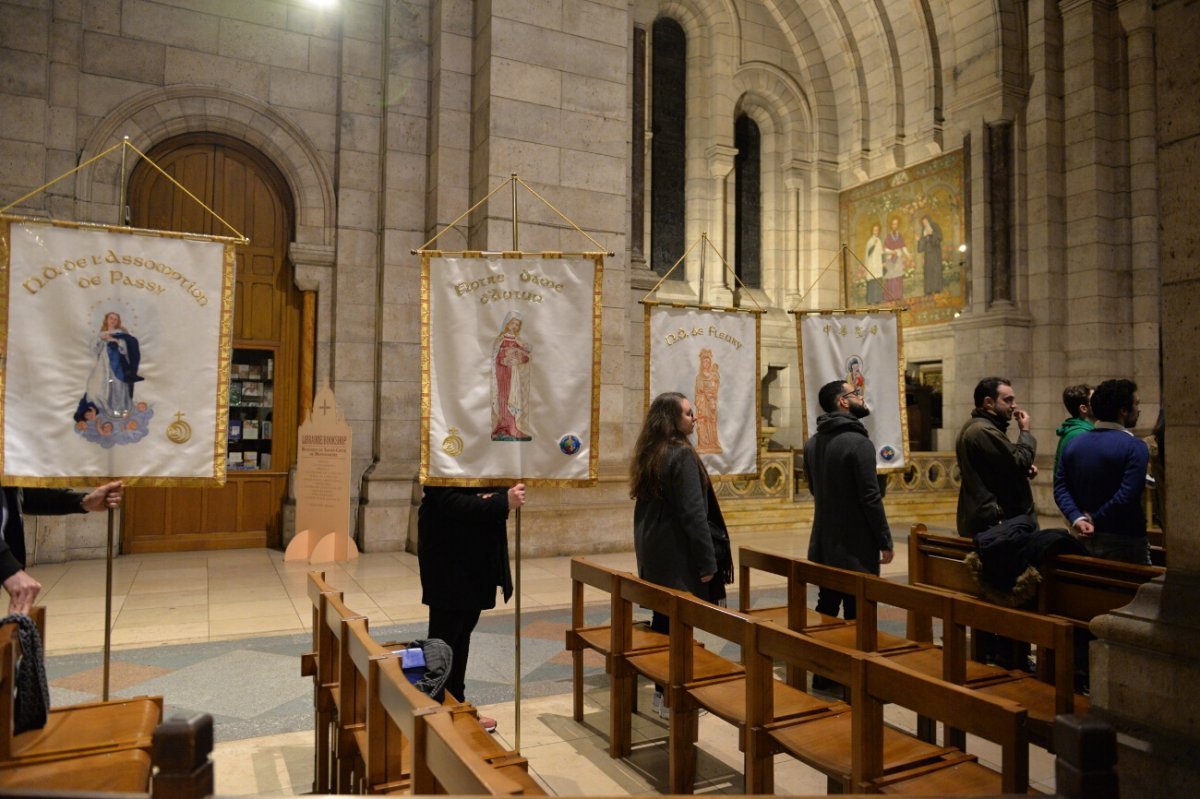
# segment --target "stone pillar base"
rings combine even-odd
[[[1090,651],[1092,713],[1111,724],[1118,731],[1118,773],[1122,798],[1200,795],[1200,713],[1200,619],[1194,611],[1200,604],[1200,574],[1172,571],[1142,586],[1132,604],[1093,619],[1091,630],[1098,636]]]

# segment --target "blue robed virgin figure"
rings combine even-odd
[[[138,340],[123,326],[120,315],[115,312],[108,312],[105,317],[93,346],[95,360],[86,382],[84,395],[80,401],[74,419],[78,422],[88,420],[99,414],[118,419],[127,416],[133,408],[134,385],[144,379],[137,374],[141,358]]]

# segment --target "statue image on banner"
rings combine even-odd
[[[723,452],[718,436],[718,402],[720,383],[720,365],[714,362],[711,349],[705,348],[700,350],[699,357],[700,365],[695,382],[694,401],[695,407],[697,444],[696,451],[702,454],[719,454]]]
[[[532,437],[528,432],[528,404],[530,383],[529,376],[532,349],[520,336],[522,325],[521,314],[511,311],[505,318],[500,333],[496,336],[492,352],[492,429],[491,440],[496,441],[531,441]]]
[[[141,361],[141,352],[138,338],[129,331],[118,312],[109,309],[105,314],[91,348],[92,365],[85,383],[85,390],[74,415],[75,431],[85,439],[106,448],[119,444],[135,443],[146,436],[153,409],[145,402],[134,402],[134,390],[137,383],[145,379],[138,373]]]
[[[854,390],[858,392],[859,396],[865,399],[866,395],[865,390],[865,377],[862,368],[862,358],[857,355],[853,355],[848,358],[846,363],[847,373],[846,382],[850,384]]]

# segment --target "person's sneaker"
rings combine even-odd
[[[496,732],[497,727],[497,723],[496,719],[481,715],[478,717],[478,721],[483,729],[490,734]]]
[[[662,705],[658,711],[659,717],[664,720],[669,720],[670,716],[670,709],[667,705]]]
[[[663,707],[663,691],[655,691],[652,702],[652,713],[656,714],[660,714]]]

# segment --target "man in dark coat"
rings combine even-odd
[[[496,607],[496,587],[502,588],[505,603],[511,597],[513,588],[508,555],[507,520],[510,510],[521,507],[525,500],[525,486],[519,483],[511,488],[497,487],[471,488],[425,487],[418,518],[418,554],[423,603],[429,606],[429,624],[427,638],[443,640],[452,648],[452,663],[445,690],[461,701],[465,699],[465,678],[471,635],[483,610]],[[479,721],[490,731],[495,729],[495,721],[481,716]]]
[[[1012,517],[1035,514],[1029,480],[1038,474],[1033,462],[1036,454],[1036,441],[1030,432],[1031,417],[1019,408],[1010,381],[1001,377],[989,377],[980,381],[974,392],[975,408],[960,432],[955,446],[961,481],[957,512],[958,533],[963,536],[973,536]],[[1017,421],[1019,434],[1015,444],[1006,435],[1010,421]]]
[[[870,413],[859,390],[841,380],[824,385],[817,396],[823,413],[817,420],[817,433],[804,445],[804,469],[815,506],[808,556],[811,561],[835,567],[878,575],[882,564],[890,563],[894,556],[892,539],[877,478],[875,449],[861,420]],[[855,597],[820,587],[816,611],[835,617],[841,605],[846,619],[856,618]]]

